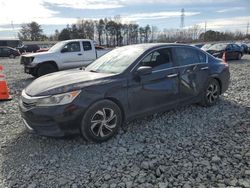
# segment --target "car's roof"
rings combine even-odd
[[[195,47],[190,45],[177,43],[146,43],[142,44],[136,44],[130,45],[128,46],[135,47],[139,47],[145,50],[146,50],[153,48],[163,47],[172,46],[177,46],[182,47],[186,46],[195,48]],[[126,47],[125,45],[124,47]]]
[[[62,42],[68,42],[81,41],[87,41],[91,42],[93,40],[89,39],[72,39],[68,40],[60,41]]]

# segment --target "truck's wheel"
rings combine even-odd
[[[57,71],[57,67],[51,64],[43,64],[38,67],[36,76],[39,77],[47,74],[52,73]]]

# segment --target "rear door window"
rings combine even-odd
[[[87,41],[83,41],[82,43],[84,51],[88,51],[92,50],[92,48],[91,43]]]
[[[226,49],[229,50],[233,50],[233,46],[230,44],[229,44]]]
[[[207,58],[206,54],[202,52],[198,51],[197,54],[198,52],[199,62],[201,63],[205,63]]]
[[[206,55],[203,53],[195,49],[190,48],[186,47],[178,47],[174,49],[175,53],[175,61],[179,64],[177,65],[183,66],[195,64],[202,63],[206,62]]]
[[[240,48],[241,47],[235,44],[232,44],[235,50],[239,50]]]

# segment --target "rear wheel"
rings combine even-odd
[[[120,108],[113,102],[109,100],[103,100],[98,102],[97,102],[90,107],[84,115],[81,125],[81,132],[84,138],[88,140],[89,141],[98,142],[102,142],[107,140],[114,136],[117,132],[122,123],[122,114]]]
[[[52,73],[57,71],[57,67],[55,65],[46,63],[47,64],[42,64],[38,67],[36,76],[39,77],[47,74]]]
[[[215,105],[218,101],[219,100],[220,90],[220,85],[217,80],[213,79],[211,79],[208,83],[203,92],[202,97],[201,104],[202,106],[206,106],[206,107]]]

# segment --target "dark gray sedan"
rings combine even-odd
[[[24,122],[28,129],[41,135],[52,136],[64,136],[70,134],[80,133],[88,140],[96,142],[101,142],[107,140],[116,134],[123,122],[142,116],[188,104],[199,103],[204,106],[213,106],[218,100],[220,95],[228,89],[230,75],[228,64],[195,47],[179,44],[141,44],[122,47],[116,49],[104,55],[95,61],[84,70],[78,70],[64,71],[50,74],[39,78],[32,82],[27,88],[23,90],[20,102],[20,109]]]

